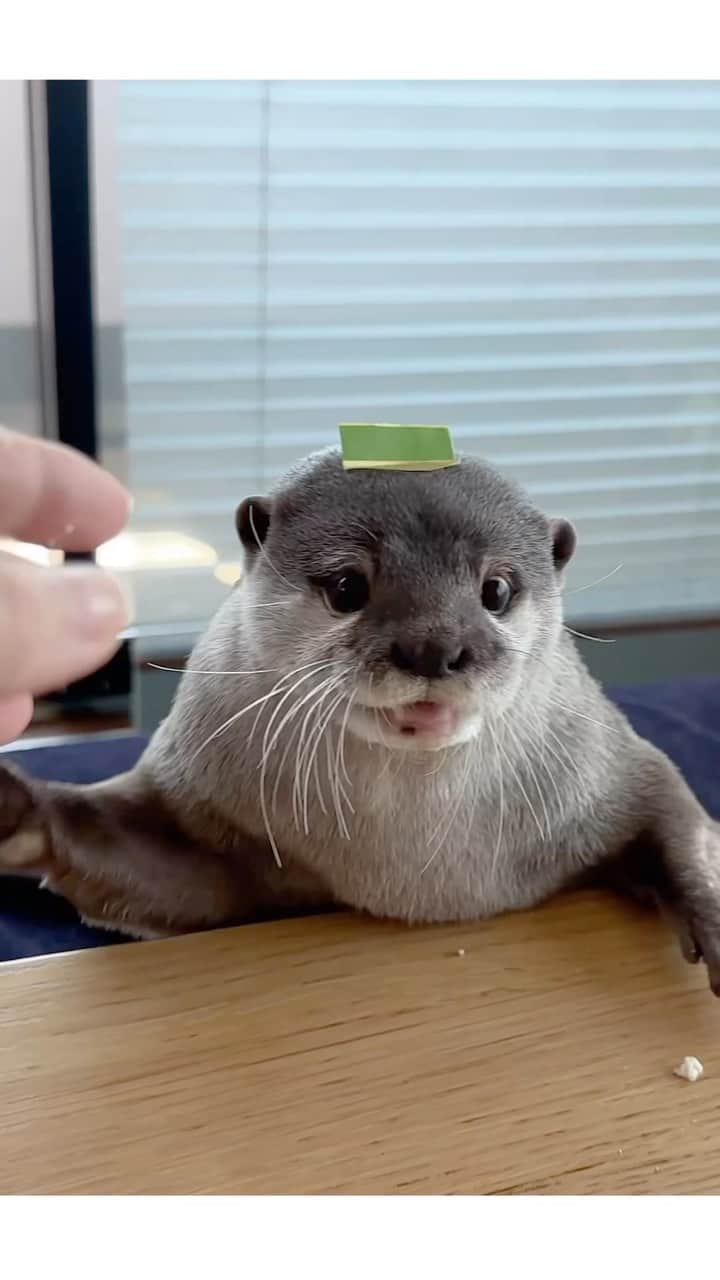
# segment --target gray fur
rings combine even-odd
[[[458,467],[431,473],[344,472],[336,452],[313,456],[290,474],[268,501],[248,500],[239,511],[238,525],[247,555],[247,576],[226,600],[189,660],[172,709],[132,775],[92,789],[45,788],[13,779],[13,814],[18,808],[17,787],[27,786],[26,816],[10,820],[0,859],[16,867],[26,848],[34,850],[31,866],[90,917],[141,934],[340,904],[412,922],[476,919],[536,904],[593,868],[621,866],[625,849],[633,852],[634,877],[682,921],[686,955],[705,954],[713,986],[720,984],[720,841],[717,830],[665,756],[639,738],[591,678],[562,625],[562,571],[575,543],[570,526],[546,519],[523,493],[485,464],[464,457]],[[461,717],[452,743],[430,751],[419,738],[388,738],[387,707],[423,700],[447,702]],[[389,654],[396,645],[441,644],[469,655],[463,669],[434,681],[396,669]],[[323,601],[322,584],[328,575],[350,566],[363,570],[371,581],[369,604],[359,613],[334,617]],[[481,605],[482,578],[503,570],[520,590],[507,618],[495,619]],[[82,863],[85,882],[98,883],[90,909],[57,872],[56,861]],[[132,826],[132,865],[123,859],[121,830]],[[27,828],[49,832],[41,855]],[[316,740],[317,765],[306,769]]]

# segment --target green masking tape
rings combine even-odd
[[[371,423],[342,423],[339,427],[342,447],[344,469],[429,470],[445,468],[457,463],[448,426],[430,425]]]

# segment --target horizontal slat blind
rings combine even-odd
[[[575,520],[582,540],[569,587],[579,586],[624,564],[610,580],[568,600],[575,618],[707,613],[720,607],[720,91],[712,82],[305,82],[127,83],[122,86],[117,143],[126,339],[127,437],[138,530],[180,531],[211,545],[222,562],[239,560],[231,516],[240,496],[265,489],[298,456],[334,440],[342,418],[449,422],[459,448],[487,457],[527,486],[546,510]],[[224,590],[207,567],[137,575],[142,621],[203,618]]]

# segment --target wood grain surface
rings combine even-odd
[[[663,927],[609,899],[588,897],[558,900],[541,910],[474,926],[411,929],[343,915],[249,927],[155,943],[135,944],[0,966],[0,1191],[4,1193],[395,1193],[720,1193],[720,1004],[706,991],[704,970],[685,967]],[[672,1068],[688,1053],[702,1058],[706,1076],[694,1085],[674,1078]]]

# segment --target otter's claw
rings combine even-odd
[[[698,834],[694,843],[693,856],[681,870],[670,876],[669,906],[679,938],[683,956],[690,964],[703,960],[707,968],[710,987],[714,994],[720,996],[720,827],[713,822],[712,826],[704,826]]]
[[[704,961],[707,969],[710,988],[716,996],[720,996],[720,916],[711,923],[704,912],[702,918],[696,913],[691,913],[689,917],[683,921],[678,930],[682,954],[689,963],[696,963],[700,960]]]

